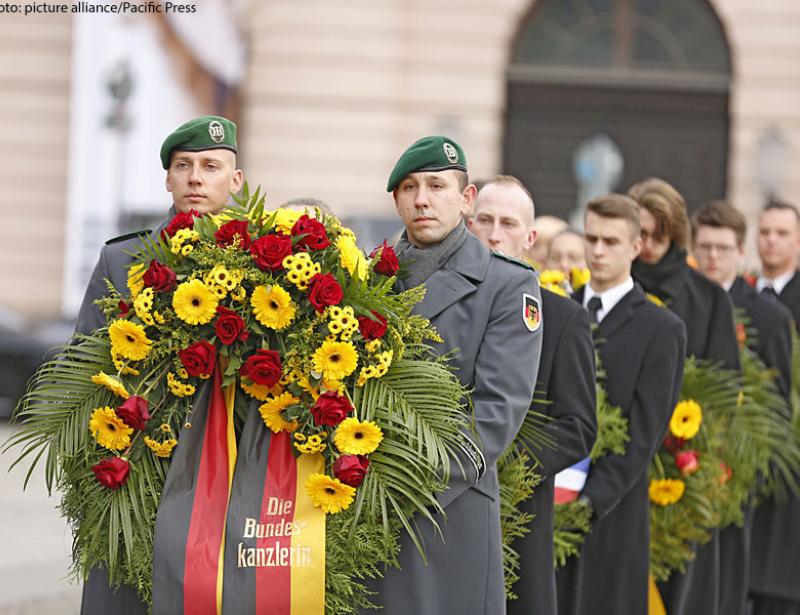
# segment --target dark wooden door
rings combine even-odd
[[[660,177],[673,184],[685,197],[691,210],[708,200],[725,196],[727,180],[728,126],[728,92],[706,92],[580,85],[559,85],[509,81],[504,146],[504,172],[517,176],[532,190],[538,213],[555,215],[566,219],[577,206],[577,185],[573,175],[573,156],[578,145],[585,139],[600,132],[608,135],[621,149],[624,160],[623,176],[615,191],[624,193],[631,184],[649,176]]]

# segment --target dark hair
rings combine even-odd
[[[746,236],[746,220],[742,213],[727,202],[722,200],[717,200],[708,203],[693,215],[691,220],[692,234],[695,241],[700,226],[706,226],[716,228],[725,228],[733,230],[735,234],[737,243],[740,247],[744,244]]]
[[[670,184],[663,180],[656,178],[648,178],[630,187],[627,195],[634,199],[640,207],[646,208],[656,221],[655,237],[660,238],[668,238],[680,249],[685,249],[688,243],[689,233],[689,224],[686,203],[681,194]]]
[[[590,212],[605,218],[624,219],[630,224],[632,237],[637,237],[641,231],[641,225],[639,215],[639,208],[636,202],[631,198],[627,196],[619,194],[608,194],[591,200],[587,205],[587,213]]]
[[[800,223],[800,213],[797,208],[797,207],[790,203],[783,201],[772,199],[766,204],[762,210],[762,213],[772,210],[785,210],[792,211],[794,214],[799,225]]]
[[[467,172],[456,169],[457,178],[458,186],[459,191],[463,191],[469,184],[469,178]]]

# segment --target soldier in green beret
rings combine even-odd
[[[107,293],[106,279],[122,294],[127,294],[127,270],[132,261],[130,254],[141,249],[143,237],[153,237],[164,229],[176,214],[189,214],[193,211],[200,215],[217,213],[227,205],[231,194],[239,191],[243,181],[243,173],[236,165],[237,141],[237,125],[227,118],[216,116],[201,116],[181,125],[165,139],[160,152],[161,163],[166,172],[166,189],[172,196],[172,203],[167,216],[155,231],[139,231],[109,240],[102,248],[98,262],[91,276],[77,319],[76,332],[90,334],[104,324],[104,319],[94,301]],[[123,585],[115,589],[110,588],[106,571],[96,567],[84,584],[81,615],[105,615],[112,613],[131,615],[146,615],[148,609],[140,599],[134,587]]]
[[[467,230],[461,216],[471,212],[477,188],[469,182],[465,154],[456,142],[444,136],[423,137],[401,154],[386,184],[406,229],[395,249],[403,268],[398,284],[402,290],[425,284],[426,295],[413,311],[431,320],[443,341],[434,346],[437,353],[453,355],[451,363],[461,381],[470,391],[477,436],[476,445],[451,472],[447,489],[437,497],[447,516],[438,518],[441,534],[425,519],[416,520],[428,561],[422,558],[408,535],[403,536],[398,560],[401,567],[387,569],[382,579],[369,582],[386,614],[443,615],[502,615],[506,613],[499,511],[500,503],[496,461],[517,433],[531,402],[542,343],[541,298],[536,273],[525,263],[490,251]]]

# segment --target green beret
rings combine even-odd
[[[171,161],[171,155],[174,150],[195,152],[213,149],[227,149],[237,153],[237,128],[235,123],[226,118],[218,116],[202,116],[189,121],[180,126],[166,138],[161,147],[160,154],[161,161],[164,169],[168,169]]]
[[[417,141],[408,148],[400,157],[390,175],[387,185],[387,192],[392,192],[404,177],[413,172],[430,171],[440,171],[450,169],[455,169],[467,172],[466,158],[462,149],[455,141],[443,136],[428,136]]]

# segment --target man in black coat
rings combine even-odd
[[[551,417],[545,428],[554,446],[536,449],[537,470],[545,479],[536,487],[532,497],[521,504],[520,509],[534,516],[527,535],[512,545],[520,556],[520,578],[513,588],[518,598],[507,603],[509,615],[553,615],[557,614],[555,573],[553,557],[553,523],[554,475],[589,455],[597,430],[595,387],[594,351],[587,312],[571,300],[542,288],[543,344],[532,411]],[[513,176],[498,176],[484,184],[478,194],[469,228],[488,248],[516,258],[523,258],[526,251],[535,242],[534,205],[530,192]]]
[[[725,369],[740,370],[740,357],[735,333],[732,302],[724,289],[689,266],[686,253],[690,230],[685,200],[675,188],[663,180],[650,178],[632,186],[628,194],[639,203],[643,244],[641,256],[633,265],[633,275],[646,291],[658,296],[683,322],[687,331],[687,356],[716,363]],[[734,528],[726,538],[725,556],[721,551],[719,530],[714,532],[711,541],[697,549],[696,558],[688,563],[684,574],[675,573],[658,587],[669,615],[741,615],[745,599],[744,588],[747,584],[746,545]]]
[[[791,345],[792,315],[780,302],[760,294],[736,273],[743,262],[746,224],[743,214],[724,201],[714,201],[698,211],[693,218],[693,252],[697,259],[699,270],[728,291],[736,306],[744,311],[756,333],[754,350],[767,366],[776,369],[778,373],[777,385],[788,404],[790,400],[792,377],[791,369],[792,353]],[[746,525],[740,530],[733,528],[723,530],[723,540],[730,534],[740,532],[748,557],[743,564],[751,563],[748,576],[761,578],[765,569],[769,569],[776,557],[769,552],[772,545],[769,537],[774,535],[778,542],[799,543],[800,531],[774,514],[777,501],[770,499],[756,509],[754,519],[749,512]],[[747,586],[741,588],[739,605],[744,605]],[[751,541],[752,535],[757,536],[756,545]],[[745,607],[741,606],[739,612],[743,614]]]
[[[608,455],[593,463],[580,496],[593,508],[593,523],[578,557],[570,558],[566,566],[557,572],[559,615],[617,615],[646,614],[648,609],[649,537],[649,466],[664,436],[681,388],[686,342],[685,328],[678,317],[648,300],[641,288],[630,276],[631,265],[641,249],[638,206],[631,198],[620,195],[608,195],[588,203],[585,224],[586,257],[592,276],[589,284],[574,296],[589,312],[591,319],[598,323],[595,335],[606,376],[605,384],[609,402],[620,407],[628,421],[630,438],[624,455]]]
[[[750,582],[750,593],[753,604],[753,615],[800,615],[800,498],[790,493],[785,501],[768,500],[756,510],[752,539],[752,572]],[[756,292],[771,301],[777,300],[791,311],[796,327],[800,328],[800,276],[797,271],[797,261],[800,242],[800,215],[795,207],[789,203],[771,202],[760,214],[757,240],[758,250],[762,263],[762,272],[756,283]]]
[[[243,183],[243,173],[236,165],[237,133],[236,125],[228,119],[215,116],[204,116],[185,123],[166,138],[161,148],[161,161],[166,173],[166,186],[172,197],[173,204],[158,231],[167,226],[167,222],[178,212],[186,214],[193,210],[199,214],[216,213],[226,206],[232,192],[238,192]],[[77,318],[76,333],[89,334],[106,323],[94,301],[107,294],[106,279],[122,294],[126,294],[127,269],[133,261],[131,254],[143,248],[141,235],[148,235],[147,231],[111,239],[104,245],[92,274]],[[149,610],[139,597],[134,587],[124,584],[114,590],[110,588],[106,570],[94,567],[85,583],[83,589],[81,615],[105,615],[112,612],[118,615],[144,615]]]

